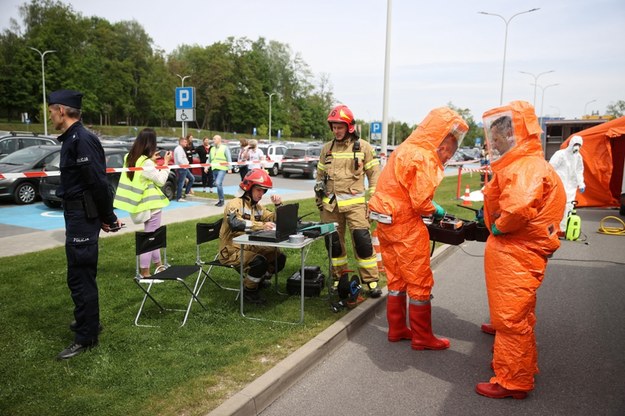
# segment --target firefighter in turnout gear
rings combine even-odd
[[[241,263],[240,256],[244,256],[244,295],[247,302],[259,304],[266,303],[258,292],[264,283],[269,280],[274,273],[283,269],[286,262],[286,256],[274,247],[246,245],[242,254],[240,245],[233,244],[232,240],[247,231],[270,230],[275,229],[275,213],[268,210],[259,203],[266,191],[272,188],[272,181],[267,172],[261,169],[254,169],[248,172],[239,186],[243,195],[228,202],[224,210],[224,219],[220,231],[219,261],[224,264],[237,266]],[[270,200],[277,206],[282,204],[281,196],[273,194]],[[277,270],[275,270],[276,264],[277,257]]]
[[[355,119],[350,109],[344,105],[339,105],[329,112],[327,120],[335,138],[323,146],[318,165],[317,182],[315,186],[316,202],[320,210],[320,218],[323,223],[338,223],[338,230],[326,238],[332,238],[332,251],[330,255],[332,263],[332,275],[334,282],[334,288],[338,289],[339,279],[345,274],[348,267],[347,251],[345,245],[345,234],[348,226],[351,233],[353,248],[361,280],[368,287],[370,297],[379,297],[382,293],[378,285],[379,280],[376,255],[373,249],[367,216],[366,193],[373,194],[379,174],[379,162],[371,145],[367,142],[359,138],[355,130]],[[368,191],[365,187],[365,176],[368,181]],[[329,247],[329,243],[326,239],[326,246]]]

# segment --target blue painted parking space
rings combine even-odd
[[[47,207],[42,203],[22,206],[11,206],[0,209],[0,223],[3,224],[45,231],[65,228],[63,216],[63,211],[59,209],[52,209]],[[205,205],[205,202],[201,201],[196,202],[192,201],[181,203],[173,201],[168,206],[163,209],[170,210],[181,207],[198,206]],[[129,221],[129,214],[125,211],[115,209],[115,213],[122,221],[125,217]]]
[[[29,205],[7,205],[0,207],[0,224],[7,225],[40,231],[48,231],[64,228],[63,210],[59,209],[52,209],[45,206],[42,202]],[[173,201],[164,209],[167,211],[185,207],[213,205],[215,201],[214,199],[199,199],[181,203]],[[295,193],[302,192],[301,190],[284,188],[274,188],[269,192],[278,194],[282,196]],[[224,193],[227,195],[237,195],[238,186],[224,186]],[[125,211],[119,210],[115,210],[116,215],[125,222],[130,221],[129,214]],[[212,191],[216,191],[215,187]]]

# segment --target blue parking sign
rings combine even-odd
[[[382,123],[380,122],[372,122],[370,126],[370,130],[371,134],[382,133]]]
[[[194,91],[194,87],[177,87],[175,95],[175,101],[176,109],[191,109],[195,108]]]

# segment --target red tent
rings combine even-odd
[[[584,194],[577,192],[577,199],[580,207],[613,207],[621,205],[619,201],[622,188],[625,156],[625,116],[575,133],[583,138],[583,144],[581,151],[584,163],[584,179],[586,187]],[[571,136],[561,145],[561,149],[566,148]]]

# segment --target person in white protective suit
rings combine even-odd
[[[581,194],[585,191],[583,159],[580,152],[583,144],[583,137],[576,135],[570,139],[567,148],[556,151],[550,159],[550,163],[555,169],[562,181],[566,192],[566,208],[560,226],[560,232],[565,233],[567,218],[573,207],[573,201],[576,200],[576,193],[578,189]]]

